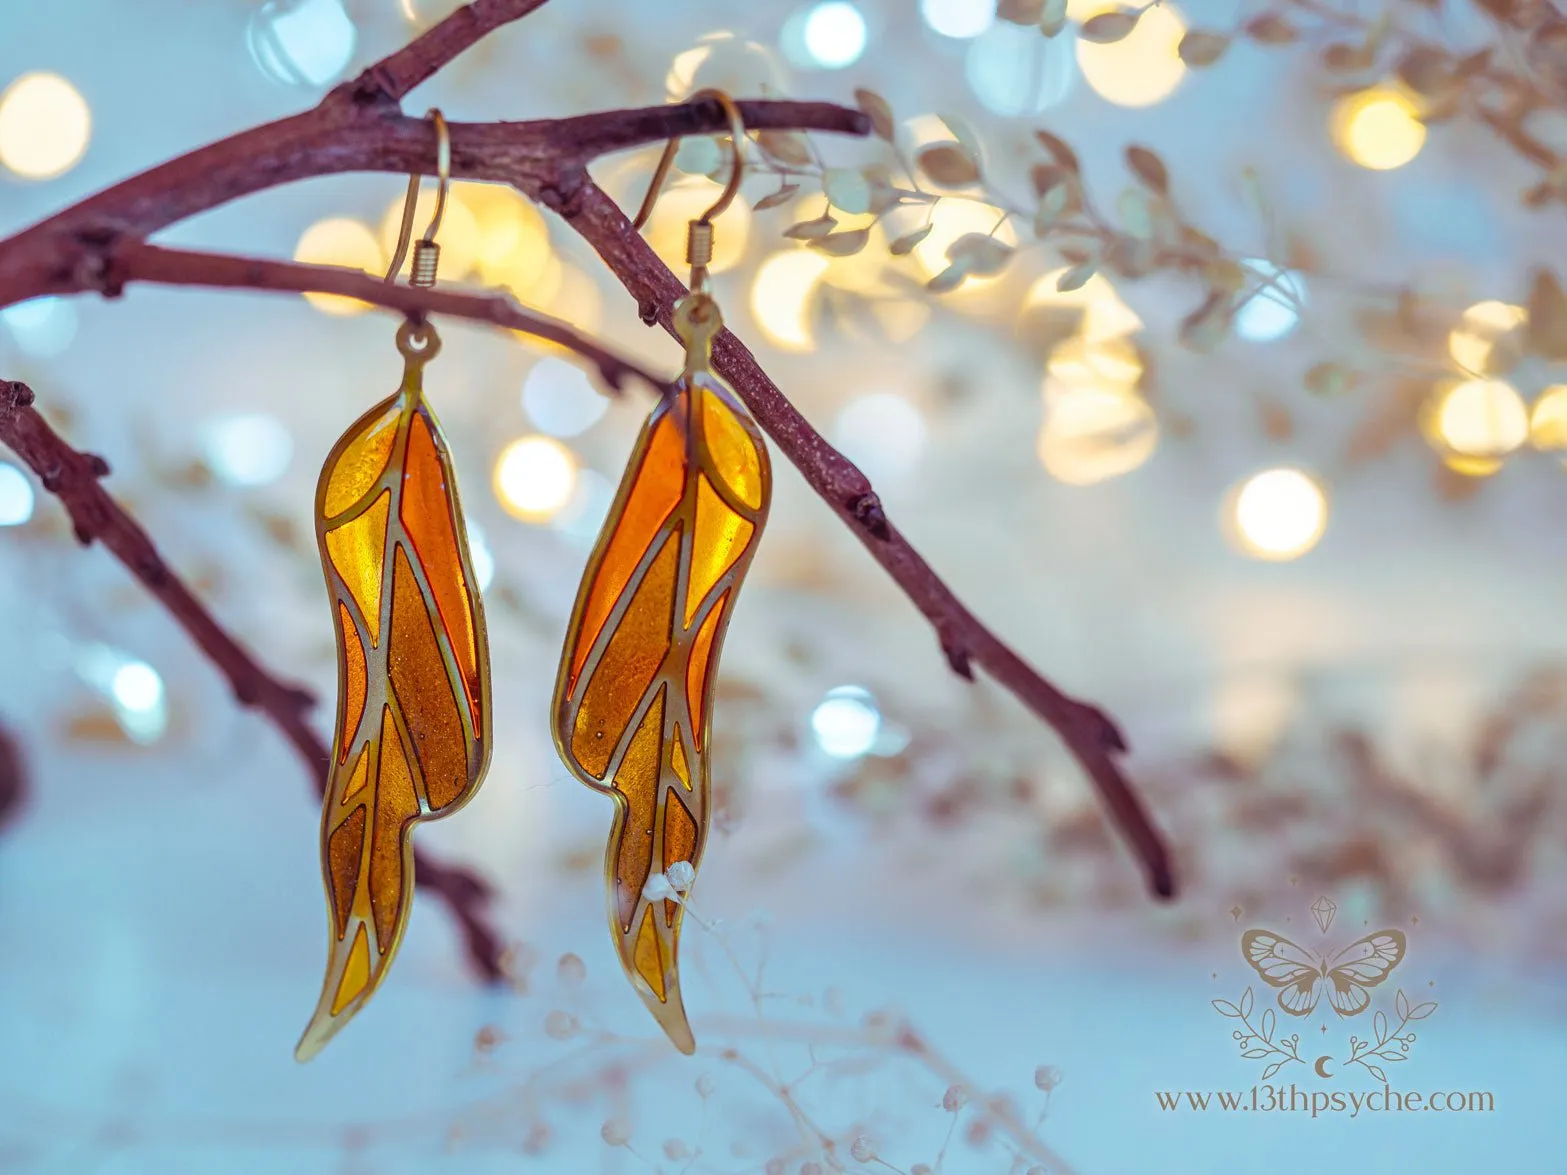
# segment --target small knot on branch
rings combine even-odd
[[[966,648],[952,640],[943,637],[941,642],[942,650],[953,672],[971,682],[975,680],[970,651]]]
[[[867,491],[856,496],[849,504],[850,511],[857,522],[876,538],[883,541],[890,541],[891,533],[889,524],[878,495],[873,491]]]
[[[312,710],[317,704],[317,698],[313,691],[299,686],[287,686],[284,695],[287,704],[302,715]]]
[[[393,111],[400,109],[396,91],[396,82],[385,69],[384,62],[373,65],[348,82],[338,87],[326,100],[344,103],[357,108],[383,108]]]
[[[31,407],[35,400],[35,394],[29,386],[19,381],[0,381],[0,405],[9,410]]]
[[[1085,703],[1078,703],[1082,723],[1097,746],[1109,751],[1125,753],[1130,750],[1123,733],[1116,722],[1098,707]]]
[[[77,231],[76,238],[82,248],[72,268],[72,279],[78,287],[96,292],[106,298],[119,298],[123,293],[124,279],[117,271],[113,259],[113,251],[120,238],[118,230],[102,226],[94,226]]]
[[[27,793],[28,783],[26,768],[19,745],[4,726],[0,724],[0,826],[4,825],[19,809]]]
[[[110,475],[111,468],[108,462],[100,455],[92,453],[84,454],[89,473],[95,478],[101,479]]]
[[[660,317],[658,302],[652,299],[646,299],[639,302],[638,307],[639,317],[643,324],[650,327],[657,325]]]

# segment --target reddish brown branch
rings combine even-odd
[[[386,282],[357,270],[175,250],[130,241],[119,244],[105,254],[102,270],[105,294],[117,295],[125,284],[136,281],[168,285],[259,290],[293,293],[317,292],[347,296],[410,315],[439,314],[487,323],[553,342],[590,360],[608,387],[622,391],[627,377],[637,377],[662,394],[669,386],[666,381],[551,318],[527,311],[510,294],[412,287]]]
[[[85,546],[97,541],[110,551],[174,617],[223,674],[240,704],[261,711],[281,730],[305,762],[319,793],[324,791],[329,750],[306,718],[316,699],[308,690],[278,680],[256,661],[213,616],[164,560],[149,535],[99,483],[110,471],[102,457],[78,451],[61,438],[33,406],[34,394],[24,383],[0,380],[0,439],[26,463],[69,512],[77,539]],[[473,965],[490,980],[501,977],[501,946],[488,925],[485,907],[492,892],[485,881],[468,871],[416,856],[416,882],[445,899],[463,930]]]
[[[430,174],[436,157],[434,130],[429,122],[380,107],[333,103],[333,95],[311,111],[252,129],[201,148],[110,187],[0,243],[0,307],[36,296],[100,290],[105,286],[104,258],[117,242],[143,239],[166,227],[240,197],[293,181],[352,171]],[[510,183],[538,197],[581,183],[586,163],[599,156],[681,134],[722,129],[727,123],[717,103],[596,113],[558,120],[512,123],[450,124],[453,176]],[[863,113],[820,102],[758,101],[739,103],[748,126],[809,129],[865,134],[870,127]]]
[[[1176,883],[1163,841],[1118,765],[1117,756],[1128,748],[1120,731],[1100,709],[1063,694],[985,626],[965,606],[888,519],[867,477],[818,433],[769,378],[743,343],[726,329],[714,344],[714,366],[736,389],[771,438],[931,623],[953,670],[972,680],[972,664],[979,664],[1057,732],[1090,776],[1109,812],[1145,867],[1151,890],[1162,897],[1173,896]],[[673,334],[672,305],[686,290],[603,191],[588,181],[556,209],[595,250],[640,305],[653,310],[659,323]]]
[[[538,7],[544,0],[476,0],[306,113],[246,131],[140,174],[0,243],[0,306],[41,294],[115,290],[127,280],[347,293],[397,309],[457,314],[527,330],[569,345],[599,364],[609,381],[636,370],[607,351],[498,297],[450,292],[410,294],[359,275],[157,249],[143,243],[152,232],[243,195],[304,178],[350,171],[429,172],[434,158],[434,132],[426,121],[401,115],[396,101],[487,32]],[[1123,737],[1104,713],[1057,690],[975,618],[888,520],[868,480],[802,418],[741,343],[726,331],[715,348],[715,365],[736,387],[773,439],[931,622],[952,669],[967,678],[977,662],[1057,731],[1094,781],[1115,820],[1144,864],[1154,893],[1172,895],[1174,882],[1163,843],[1118,767]],[[567,217],[636,298],[646,319],[670,326],[670,307],[684,289],[586,173],[586,163],[606,153],[681,134],[721,131],[727,123],[717,103],[696,103],[523,123],[454,124],[451,129],[454,176],[507,182]],[[303,724],[301,702],[257,668],[189,594],[166,599],[167,585],[148,583],[219,663],[237,656],[250,668],[240,682],[277,692],[273,716],[292,737],[297,726],[312,740],[307,756],[317,774],[325,752]],[[866,115],[827,103],[740,102],[747,127],[869,133]],[[70,492],[112,506],[129,567],[147,536],[97,487],[94,467],[69,464],[91,461],[54,438],[59,448],[42,455],[56,482],[69,471]],[[481,920],[466,918],[460,894],[479,902],[476,879],[426,863],[420,866],[420,880],[443,888],[479,953],[494,945]]]
[[[9,729],[0,723],[0,827],[4,827],[14,817],[25,801],[28,789],[27,767],[21,749]]]
[[[339,90],[339,95],[345,91],[357,102],[377,98],[394,104],[462,53],[495,30],[530,13],[548,0],[475,0],[451,14],[406,46],[381,61]]]

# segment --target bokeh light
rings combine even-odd
[[[876,392],[853,398],[840,410],[833,428],[833,443],[873,481],[895,483],[905,478],[915,468],[927,438],[927,427],[921,411],[905,396],[888,392]]]
[[[76,669],[82,679],[103,693],[111,704],[118,724],[131,741],[144,745],[154,742],[166,731],[168,718],[164,681],[152,666],[117,649],[101,644],[87,644],[77,650]]]
[[[1009,220],[1001,221],[1002,210],[982,202],[963,199],[942,199],[931,208],[929,217],[930,233],[913,248],[913,256],[928,278],[947,270],[950,263],[947,254],[949,247],[960,238],[970,233],[993,234],[996,239],[1009,246],[1017,244],[1017,236]],[[969,276],[962,288],[979,288],[996,282],[1003,275]]]
[[[1119,42],[1100,44],[1077,38],[1076,50],[1079,67],[1091,87],[1110,103],[1127,107],[1143,107],[1155,104],[1172,94],[1184,77],[1187,69],[1177,50],[1187,28],[1182,14],[1173,4],[1163,3],[1144,9],[1131,33]],[[1121,10],[1121,4],[1107,2],[1075,5],[1068,10],[1073,18],[1081,22],[1101,13]]]
[[[590,335],[598,330],[603,308],[603,296],[597,281],[583,268],[576,265],[562,263],[560,289],[547,309],[548,313],[568,323],[579,332]]]
[[[1046,471],[1063,483],[1080,486],[1089,485],[1131,472],[1146,462],[1156,449],[1159,434],[1156,416],[1147,401],[1133,389],[1106,384],[1071,384],[1048,378],[1045,391],[1045,413],[1038,439],[1037,454]]]
[[[300,238],[294,252],[294,259],[301,263],[356,268],[380,277],[384,274],[387,258],[371,229],[362,222],[351,218],[329,218],[311,225]],[[359,313],[369,308],[369,304],[356,299],[322,293],[305,293],[305,300],[328,314],[347,315]]]
[[[497,460],[494,471],[494,489],[501,503],[514,516],[527,522],[547,522],[554,518],[571,499],[577,477],[577,461],[571,451],[555,439],[543,436],[527,436],[507,444]]]
[[[202,446],[207,464],[222,481],[232,485],[246,487],[265,485],[274,482],[286,472],[293,455],[293,440],[285,426],[274,417],[257,412],[229,416],[209,422],[203,430]]]
[[[35,358],[49,358],[63,353],[75,337],[78,326],[77,310],[70,299],[52,296],[44,296],[18,303],[0,310],[0,320],[21,352]]]
[[[455,185],[449,190],[445,209],[434,240],[439,245],[439,276],[441,281],[458,282],[470,276],[478,263],[483,243],[477,218],[466,202],[467,185]],[[394,253],[403,216],[404,195],[399,194],[389,205],[380,224],[380,249],[388,265]],[[421,238],[435,209],[438,188],[431,183],[422,185],[416,203],[413,225],[413,239]],[[410,272],[413,251],[411,243],[398,275],[405,280]]]
[[[938,34],[955,39],[964,39],[978,37],[996,24],[997,0],[920,0],[921,15],[927,25]]]
[[[1448,340],[1449,353],[1455,364],[1467,374],[1478,376],[1488,375],[1509,366],[1506,344],[1513,341],[1513,335],[1526,325],[1528,316],[1524,307],[1491,300],[1477,303],[1465,309],[1458,325],[1450,332]]]
[[[580,545],[589,545],[595,540],[614,501],[617,486],[595,470],[584,468],[579,470],[571,497],[552,522],[553,527]]]
[[[1343,97],[1334,105],[1330,118],[1332,136],[1339,149],[1353,162],[1368,169],[1389,170],[1409,163],[1421,150],[1427,134],[1426,127],[1418,118],[1415,103],[1400,90],[1385,87],[1366,90]]]
[[[163,734],[167,724],[164,683],[161,677],[153,667],[143,661],[127,660],[114,672],[110,689],[119,721],[129,737],[140,743],[152,743]]]
[[[1499,380],[1469,380],[1447,385],[1439,389],[1429,409],[1429,430],[1440,448],[1458,456],[1492,462],[1518,449],[1530,437],[1530,416],[1522,398],[1512,384]],[[1483,472],[1462,462],[1454,466],[1461,472]]]
[[[566,279],[566,267],[557,254],[552,252],[547,255],[541,272],[524,287],[507,284],[511,291],[524,306],[545,313],[550,312],[564,287]],[[540,346],[541,341],[529,337],[529,345]]]
[[[759,266],[751,287],[750,306],[753,317],[767,339],[775,346],[786,351],[807,352],[815,347],[814,320],[820,280],[828,267],[828,259],[814,251],[806,249],[785,249],[768,258]]]
[[[1101,273],[1096,273],[1077,289],[1065,291],[1058,289],[1059,278],[1069,270],[1064,267],[1045,274],[1035,282],[1026,295],[1019,316],[1020,322],[1026,323],[1031,312],[1040,309],[1070,308],[1081,312],[1082,318],[1078,332],[1083,341],[1091,343],[1127,336],[1141,329],[1144,325],[1141,319],[1122,299],[1110,280]]]
[[[844,0],[824,0],[810,9],[805,18],[802,33],[805,49],[816,64],[828,70],[848,67],[860,58],[866,46],[868,33],[864,17],[855,5]]]
[[[121,666],[114,675],[112,688],[116,701],[125,708],[136,711],[146,711],[156,706],[162,700],[163,688],[161,679],[152,667],[143,662],[133,661]]]
[[[1070,95],[1078,76],[1072,38],[1063,34],[1049,39],[1041,36],[1038,29],[1000,20],[970,42],[965,58],[965,78],[984,108],[1002,116],[1015,117],[1037,114],[1061,103]]]
[[[1256,558],[1274,561],[1288,561],[1299,557],[1317,545],[1325,529],[1328,509],[1326,495],[1316,480],[1302,470],[1291,468],[1274,468],[1259,473],[1244,481],[1230,496],[1233,526],[1230,530],[1232,539],[1243,552]]]
[[[32,484],[22,470],[7,462],[0,462],[0,526],[15,526],[27,523],[33,515],[36,497]]]
[[[839,231],[864,228],[868,235],[867,245],[858,252],[847,256],[830,258],[821,280],[824,285],[876,299],[888,299],[909,294],[907,284],[891,280],[892,270],[889,264],[887,232],[872,214],[850,215],[835,211],[831,214],[839,221]]]
[[[939,142],[953,141],[957,137],[951,125],[934,113],[925,113],[912,116],[904,120],[900,141],[906,141],[909,147],[915,151],[924,146]]]
[[[324,86],[337,79],[352,59],[358,38],[355,26],[339,0],[269,0],[252,13],[246,34],[251,56],[262,73],[275,82],[295,85]]]
[[[1142,358],[1134,344],[1124,337],[1114,336],[1095,338],[1080,336],[1062,341],[1053,351],[1047,361],[1046,369],[1056,386],[1104,388],[1119,390],[1135,389],[1144,372]]]
[[[608,407],[608,399],[596,390],[588,374],[576,364],[553,356],[547,356],[540,359],[527,374],[522,388],[522,405],[534,426],[544,433],[558,437],[573,437],[585,431],[602,418]]]
[[[527,299],[540,284],[555,259],[545,219],[535,206],[512,189],[497,184],[465,183],[456,185],[462,203],[476,221],[476,266],[480,279],[488,286],[508,288],[520,298]],[[439,238],[445,251],[445,238],[443,233]]]
[[[69,81],[55,73],[33,72],[18,77],[0,95],[0,164],[17,176],[33,180],[51,179],[70,170],[84,155],[91,136],[91,115],[87,102]]]
[[[1250,270],[1263,282],[1272,284],[1252,294],[1234,315],[1234,326],[1239,337],[1257,342],[1273,341],[1288,335],[1299,323],[1299,307],[1305,304],[1306,288],[1303,276],[1263,260],[1247,261],[1245,267]]]
[[[788,93],[788,79],[775,54],[767,46],[741,38],[730,30],[718,30],[704,36],[691,48],[676,55],[665,78],[666,93],[673,100],[684,99],[696,90],[712,87],[733,94],[765,94],[782,97]],[[800,15],[798,34],[800,52],[809,58],[809,51],[804,48],[804,24],[809,12]]]
[[[1534,404],[1530,414],[1530,443],[1538,450],[1559,455],[1567,454],[1567,385],[1552,385],[1542,391]]]
[[[672,268],[681,273],[689,271],[685,256],[689,223],[711,207],[723,190],[720,184],[702,177],[689,177],[663,191],[648,222],[646,236],[654,251]],[[708,269],[715,274],[733,269],[744,257],[751,227],[752,213],[744,200],[737,200],[713,221],[715,231],[713,257]]]
[[[849,685],[831,689],[813,712],[811,718],[812,731],[820,748],[833,758],[852,759],[862,757],[875,746],[881,725],[881,715],[872,694],[861,687]]]
[[[468,0],[396,0],[397,7],[404,19],[417,27],[424,28],[447,16],[465,4]]]

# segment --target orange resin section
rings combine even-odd
[[[414,414],[409,431],[404,488],[400,512],[403,523],[423,567],[458,665],[473,720],[476,724],[481,702],[470,590],[458,552],[454,522],[454,504],[433,435],[422,413]]]
[[[596,565],[573,648],[570,681],[574,686],[582,667],[603,628],[605,620],[629,582],[634,571],[676,506],[680,503],[685,480],[684,440],[673,414],[665,414],[654,425],[641,462],[620,505],[620,518]]]
[[[678,535],[668,540],[641,583],[582,694],[573,733],[572,749],[579,762],[597,779],[602,779],[625,728],[667,655],[679,550]]]

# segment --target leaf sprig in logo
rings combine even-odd
[[[1304,947],[1271,930],[1253,927],[1241,934],[1241,956],[1268,988],[1276,989],[1277,1008],[1291,1018],[1308,1019],[1324,1000],[1339,1020],[1353,1019],[1373,1007],[1373,990],[1386,982],[1408,953],[1405,933],[1391,928],[1373,932],[1330,954]],[[1282,1033],[1274,1008],[1265,1008],[1254,1024],[1256,997],[1249,985],[1237,1001],[1217,999],[1210,1002],[1220,1015],[1240,1022],[1231,1033],[1246,1060],[1267,1060],[1259,1080],[1269,1080],[1287,1065],[1306,1064],[1300,1032]],[[1350,1034],[1347,1053],[1337,1060],[1341,1070],[1357,1065],[1376,1080],[1387,1081],[1385,1065],[1406,1060],[1417,1035],[1408,1025],[1431,1015],[1438,1007],[1433,1000],[1414,1005],[1400,987],[1394,998],[1395,1027],[1383,1010],[1374,1011],[1371,1038]],[[1310,907],[1324,935],[1329,931],[1337,906],[1324,896]],[[1317,1057],[1312,1066],[1319,1078],[1332,1077],[1327,1065],[1336,1059],[1331,1053]]]

